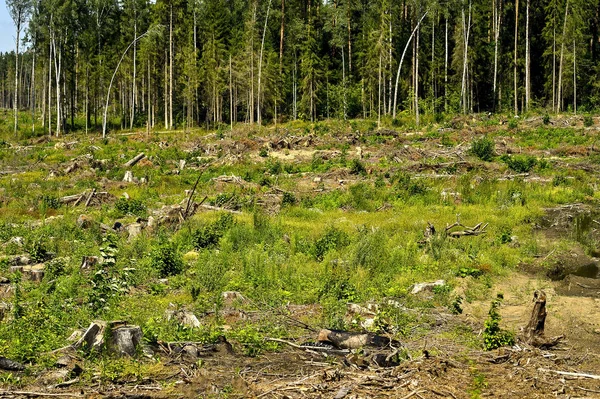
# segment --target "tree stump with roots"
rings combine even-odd
[[[535,290],[533,300],[534,304],[530,319],[523,333],[523,341],[532,346],[540,348],[549,348],[557,345],[565,336],[559,336],[547,339],[545,336],[545,323],[547,315],[546,306],[547,297],[545,292],[541,290]]]

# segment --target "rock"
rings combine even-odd
[[[181,325],[193,328],[197,328],[201,326],[201,324],[197,317],[191,312],[183,310],[167,310],[165,313],[167,320],[175,319]]]
[[[183,347],[182,350],[183,355],[187,357],[188,359],[192,360],[196,360],[198,356],[198,348],[194,345],[192,345],[188,344]]]
[[[434,287],[439,286],[443,286],[446,284],[445,280],[438,280],[434,282],[419,283],[414,285],[411,291],[411,294],[415,295],[421,292],[426,291],[433,291]]]
[[[26,367],[21,363],[8,359],[4,357],[0,356],[0,369],[4,370],[13,371],[23,371]]]
[[[15,236],[17,237],[12,237],[8,242],[8,244],[14,244],[18,246],[19,247],[23,247],[24,243],[24,241],[23,237]]]
[[[56,370],[52,370],[40,377],[39,382],[45,385],[49,385],[54,384],[59,382],[63,382],[69,379],[70,372],[71,371],[65,368]]]
[[[221,294],[223,298],[226,303],[230,304],[235,301],[245,301],[245,299],[243,295],[239,292],[235,291],[226,291]]]
[[[595,329],[594,332],[596,334],[600,334],[600,329]]]
[[[134,177],[132,172],[130,171],[126,171],[124,177],[122,181],[124,182],[133,183],[134,181]]]
[[[31,260],[29,256],[27,255],[16,255],[11,258],[8,259],[8,263],[11,265],[20,266],[27,265],[31,264]]]
[[[143,226],[139,223],[133,223],[126,226],[126,227],[128,234],[128,241],[132,241],[133,239],[141,234]]]
[[[370,308],[374,305],[370,304],[366,306],[368,307],[364,307],[360,305],[352,303],[348,303],[347,307],[347,311],[352,314],[356,315],[367,316],[373,316],[376,314],[377,310],[376,304],[374,307],[374,310]]]
[[[126,325],[111,329],[111,334],[107,346],[110,352],[120,356],[135,356],[138,347],[141,343],[142,339],[142,332],[140,326],[131,326]]]
[[[186,164],[186,161],[183,159],[182,158],[179,162],[179,170],[183,170]]]
[[[81,214],[77,219],[76,223],[79,228],[86,229],[91,228],[95,223],[93,219],[89,216],[84,214]]]
[[[45,274],[45,264],[35,264],[37,265],[16,266],[12,266],[9,271],[12,273],[20,272],[24,278],[30,281],[37,282],[41,282]]]
[[[320,177],[315,177],[313,180],[314,183],[318,183],[317,184],[322,182],[322,178]]]

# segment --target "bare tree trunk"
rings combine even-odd
[[[566,25],[568,14],[568,0],[567,0],[565,6],[565,14],[563,26],[563,31],[561,43],[561,48],[559,64],[558,86],[557,105],[556,111],[559,112],[562,110],[562,81],[563,69],[564,51],[564,47],[566,32]]]
[[[449,55],[448,32],[448,16],[447,14],[445,24],[445,54],[444,77],[444,112],[448,112],[447,102],[448,92],[447,90],[448,86],[448,67]]]
[[[498,75],[498,67],[499,43],[499,38],[501,25],[502,5],[501,0],[494,0],[494,19],[493,23],[494,27],[494,65],[493,88],[494,108],[496,108],[495,104],[497,99]]]
[[[514,112],[516,116],[518,113],[518,79],[517,72],[518,50],[518,20],[519,0],[516,0],[515,13],[515,18],[514,49]]]
[[[254,103],[255,99],[254,92],[254,29],[256,22],[257,4],[255,1],[252,22],[251,42],[250,57],[250,78],[251,82],[250,99],[250,124],[254,124]]]
[[[468,55],[468,48],[470,31],[471,19],[471,1],[469,1],[468,20],[465,16],[464,12],[464,6],[462,9],[463,38],[464,42],[463,57],[463,68],[461,90],[461,99],[463,111],[463,115],[467,113],[467,77]]]
[[[352,71],[352,55],[351,34],[351,6],[350,2],[348,2],[347,7],[348,7],[347,14],[347,19],[348,41],[348,58],[349,72],[351,75]]]
[[[52,96],[52,42],[50,39],[49,44],[49,51],[48,56],[49,54],[48,63],[49,66],[48,71],[48,127],[48,132],[51,137],[52,135],[52,110],[51,106],[52,106],[51,102]]]
[[[553,47],[552,70],[552,108],[553,112],[556,112],[556,25],[556,21],[554,18],[553,35]]]
[[[22,22],[23,16],[20,9],[15,17],[14,22],[16,26],[16,38],[15,45],[16,49],[15,54],[15,93],[13,101],[14,113],[14,134],[17,138],[18,120],[18,105],[19,73],[19,62],[18,64],[19,56],[19,50],[20,34],[22,27]]]
[[[414,97],[415,117],[416,125],[418,128],[420,124],[419,103],[419,89],[418,91],[419,83],[419,47],[420,33],[420,29],[417,29],[415,45],[415,76],[414,89],[414,93],[415,99]]]
[[[530,49],[529,26],[529,20],[530,0],[527,0],[526,7],[526,54],[525,69],[526,67],[525,73],[526,75],[525,80],[526,80],[525,85],[525,95],[526,97],[525,110],[529,112],[531,98],[530,75],[530,61],[531,63],[530,55]]]
[[[61,58],[62,52],[59,50],[57,50],[55,33],[56,32],[52,31],[51,38],[53,45],[53,52],[55,66],[56,86],[56,107],[57,111],[56,120],[56,138],[60,135],[61,130],[62,112],[61,107],[62,105],[60,85],[61,81]]]
[[[173,53],[174,51],[173,36],[173,7],[171,2],[170,9],[170,22],[169,45],[169,52],[170,50],[169,59],[169,129],[173,129],[173,61],[174,57]]]
[[[35,135],[35,98],[36,100],[35,75],[36,53],[34,49],[32,62],[31,83],[31,102],[30,107],[31,105],[32,121],[32,134]],[[34,48],[35,50],[35,45]]]
[[[392,88],[393,64],[392,51],[393,47],[392,16],[391,18],[392,12],[391,4],[390,7],[389,31],[389,48],[388,46],[389,53],[389,83],[388,81],[389,87],[389,93],[388,108],[385,114],[391,114],[392,110],[391,111],[392,105]]]
[[[262,123],[261,117],[261,91],[262,89],[261,84],[262,68],[262,64],[264,45],[265,38],[268,21],[269,13],[271,4],[271,0],[269,0],[265,21],[262,38],[261,45],[260,55],[259,59],[258,80],[257,95],[258,93],[257,104],[257,121],[259,125]]]
[[[436,114],[436,95],[435,70],[435,18],[432,22],[432,30],[431,45],[432,49],[431,56],[431,77],[432,99],[432,111]]]
[[[229,66],[230,72],[229,76],[230,106],[230,122],[231,130],[233,130],[233,111],[234,107],[233,100],[233,95],[232,74],[232,64],[231,53],[229,56]]]
[[[573,81],[574,99],[573,103],[574,107],[574,113],[576,116],[577,112],[577,83],[576,70],[577,72],[576,65],[576,43],[574,38],[573,40]]]
[[[133,70],[132,93],[131,111],[130,120],[130,129],[132,131],[135,117],[135,108],[137,100],[136,95],[137,97],[136,76],[136,62],[137,48],[137,44],[134,44],[133,55]],[[134,9],[134,39],[138,38],[137,37],[137,10]]]
[[[164,122],[165,130],[169,130],[168,98],[168,64],[167,51],[165,48],[165,54],[164,77]]]
[[[382,76],[381,72],[382,66],[382,57],[380,53],[379,59],[378,80],[378,128],[382,127],[381,126],[381,86]]]
[[[46,114],[46,80],[45,82],[46,76],[46,74],[45,65],[42,71],[42,96],[41,113],[42,111],[41,120],[41,124],[43,129],[45,130],[46,126],[45,122]]]
[[[422,21],[425,17],[427,15],[428,11],[423,14],[423,15],[418,22],[416,26],[413,30],[406,44],[401,57],[397,71],[395,84],[393,105],[392,116],[394,118],[396,117],[397,103],[397,98],[399,81],[401,68],[406,52],[410,43],[412,39],[419,27]]]

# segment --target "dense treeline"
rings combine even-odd
[[[110,120],[124,128],[141,127],[179,128],[237,122],[258,123],[296,119],[380,117],[405,111],[415,115],[417,124],[421,113],[503,111],[519,113],[539,106],[555,112],[600,107],[600,0],[373,0],[250,0],[8,0],[13,19],[19,9],[30,23],[23,33],[18,64],[14,52],[0,54],[0,106],[14,109],[16,99],[19,109],[31,111],[45,131],[55,134],[74,128],[100,129],[105,108]]]

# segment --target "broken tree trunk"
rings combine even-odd
[[[145,154],[142,152],[124,164],[125,167],[131,167],[138,163],[138,162],[144,158],[145,158]]]
[[[548,348],[556,345],[565,337],[561,336],[555,337],[548,339],[544,336],[545,322],[547,314],[546,309],[546,295],[544,291],[540,290],[536,290],[534,293],[534,305],[530,319],[523,333],[525,342],[535,347]]]

